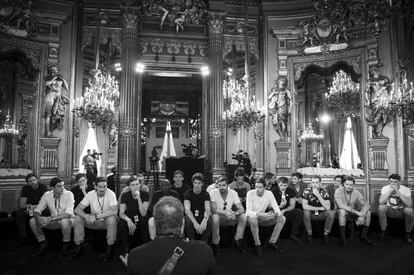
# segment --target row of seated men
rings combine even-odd
[[[303,243],[298,236],[299,226],[304,223],[307,235],[306,242],[312,243],[312,220],[325,220],[324,235],[324,243],[329,244],[329,237],[336,212],[338,213],[341,236],[341,246],[346,247],[345,225],[348,219],[363,227],[360,239],[370,246],[374,244],[367,234],[371,218],[370,205],[356,189],[354,178],[337,177],[340,186],[334,192],[335,205],[331,204],[329,191],[321,186],[321,177],[313,176],[309,185],[303,182],[301,173],[293,173],[290,185],[286,177],[280,177],[276,183],[267,183],[267,179],[261,178],[255,184],[255,190],[248,190],[252,187],[244,181],[244,171],[240,169],[235,172],[236,181],[229,185],[225,176],[221,177],[205,191],[203,175],[199,173],[192,175],[193,188],[183,185],[184,173],[178,169],[174,174],[174,186],[167,180],[161,181],[160,190],[155,192],[151,202],[153,206],[162,196],[175,196],[183,202],[185,211],[185,233],[191,240],[197,237],[206,242],[211,235],[213,252],[219,255],[220,227],[233,225],[237,225],[234,241],[235,245],[241,252],[245,253],[246,247],[243,240],[245,228],[249,225],[254,241],[256,254],[260,256],[262,252],[262,245],[259,236],[259,226],[273,226],[273,231],[266,245],[271,246],[275,251],[283,252],[280,242],[279,235],[287,219],[292,221],[291,239],[298,243]],[[157,237],[153,220],[151,216],[148,187],[144,185],[142,175],[131,177],[126,188],[122,192],[118,201],[114,192],[107,188],[106,178],[97,178],[94,190],[87,192],[86,176],[80,173],[76,178],[77,184],[68,192],[64,187],[64,182],[58,178],[54,178],[50,181],[51,191],[44,192],[47,188],[38,182],[36,175],[29,175],[26,179],[28,185],[22,189],[22,204],[25,203],[30,217],[30,226],[40,245],[39,255],[44,253],[47,246],[43,228],[61,229],[63,234],[62,256],[67,253],[73,227],[75,248],[74,253],[69,257],[74,258],[82,254],[85,235],[85,227],[92,229],[106,229],[107,250],[102,258],[107,261],[112,257],[116,240],[120,242],[124,254],[132,247]],[[384,239],[387,226],[387,216],[396,217],[405,217],[406,243],[412,243],[410,235],[414,222],[410,189],[400,184],[400,177],[394,174],[389,176],[389,184],[382,188],[378,209],[380,224],[382,230],[380,239]],[[33,198],[43,192],[35,206]],[[50,216],[41,215],[46,208],[50,211]],[[22,216],[22,210],[19,220],[21,230]]]

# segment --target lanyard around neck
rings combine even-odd
[[[99,206],[101,210],[101,213],[103,213],[104,201],[105,196],[103,196],[102,203],[102,205],[99,199],[98,195],[97,193],[97,198]]]

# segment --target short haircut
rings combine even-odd
[[[263,177],[265,178],[263,179],[272,179],[274,175],[274,174],[270,172],[266,172]]]
[[[338,177],[339,178],[341,179],[341,184],[344,184],[346,180],[349,180],[343,175],[336,175],[334,178],[335,181]]]
[[[160,184],[163,183],[169,184],[170,185],[171,184],[170,180],[166,179],[162,179],[161,181],[160,179]]]
[[[173,174],[173,177],[178,174],[181,174],[182,177],[184,177],[184,172],[181,170],[175,170]]]
[[[53,189],[56,185],[56,184],[62,182],[63,180],[58,177],[55,177],[51,179],[50,181],[50,185]]]
[[[91,150],[92,149],[87,149],[87,152],[90,152]]]
[[[391,174],[388,179],[391,180],[389,179],[393,179],[396,180],[401,181],[401,179],[400,175],[396,174]]]
[[[258,183],[260,183],[264,186],[262,187],[266,187],[266,182],[264,177],[262,177],[258,179],[256,183],[257,184]]]
[[[291,176],[292,177],[296,177],[301,180],[302,178],[303,180],[303,175],[299,172],[294,172],[296,173],[292,173]]]
[[[288,182],[288,181],[287,177],[280,177],[278,181],[281,183],[287,184]]]
[[[344,176],[345,181],[352,181],[354,185],[355,183],[355,179],[352,177],[349,176],[345,178]]]
[[[184,215],[184,209],[181,201],[176,198],[169,196],[167,196],[162,198],[155,204],[153,212],[154,221],[156,230],[158,234],[163,235],[180,232],[183,221]]]
[[[316,178],[320,181],[318,182],[321,182],[321,177],[318,175],[313,175],[311,178],[311,179]]]
[[[78,182],[81,178],[85,178],[86,180],[86,175],[83,173],[79,173],[75,175],[75,181]]]
[[[37,180],[38,178],[35,174],[31,173],[30,173],[26,176],[25,181],[28,182],[28,181],[31,177],[35,177]]]
[[[98,183],[103,182],[107,183],[107,179],[104,177],[97,177],[96,180],[95,185],[98,185]]]
[[[198,180],[202,182],[203,183],[204,183],[204,179],[203,174],[199,173],[195,173],[192,177],[191,182],[195,182],[193,181]]]
[[[217,183],[221,182],[225,182],[226,184],[227,185],[228,185],[228,181],[226,176],[223,175],[219,177],[217,181]]]
[[[234,175],[235,179],[236,178],[240,176],[243,176],[244,178],[245,174],[245,169],[243,167],[239,167],[235,170]]]

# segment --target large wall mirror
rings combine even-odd
[[[360,76],[345,62],[338,62],[327,68],[323,68],[316,65],[309,65],[303,72],[300,79],[296,83],[298,107],[298,158],[298,167],[341,168],[346,170],[353,169],[361,169],[365,159],[361,112],[361,93]]]
[[[33,97],[36,92],[35,80],[37,73],[30,60],[23,51],[16,49],[0,52],[0,155],[0,168],[19,168],[34,169],[33,164],[35,146],[35,142],[33,130],[35,124],[35,114],[32,108],[33,104]]]

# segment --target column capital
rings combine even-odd
[[[137,28],[139,22],[142,16],[142,7],[139,2],[140,1],[132,0],[123,0],[121,4],[122,24],[124,28]]]
[[[219,35],[223,34],[223,30],[225,22],[225,18],[226,12],[208,11],[208,15],[207,20],[208,18],[209,34],[212,35]]]

